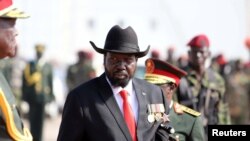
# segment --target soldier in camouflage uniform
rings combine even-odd
[[[5,78],[1,72],[0,73],[0,141],[32,141],[32,137],[28,129],[23,127],[23,124],[20,117],[16,104],[15,96],[13,94]],[[13,57],[16,55],[17,45],[15,37],[18,35],[15,26],[17,18],[25,18],[29,17],[28,15],[21,11],[16,8],[13,4],[12,0],[1,0],[0,3],[0,59],[2,59],[6,57]]]
[[[22,78],[22,71],[24,68],[25,63],[24,59],[17,56],[15,56],[15,57],[7,59],[4,59],[0,60],[0,72],[1,70],[11,88],[13,93],[16,98],[17,106],[20,106],[21,102],[21,89],[22,81],[21,76]],[[19,109],[21,110],[23,109]],[[19,111],[21,112],[23,111]]]
[[[77,63],[70,65],[67,70],[66,83],[69,91],[71,90],[80,84],[85,82],[95,77],[96,77],[96,72],[92,65],[92,58],[88,52],[84,51],[79,51],[78,54],[78,59]]]
[[[54,100],[53,87],[53,73],[52,66],[44,60],[43,54],[44,56],[45,45],[41,44],[36,44],[35,48],[36,52],[36,59],[31,61],[27,63],[23,73],[23,79],[22,92],[23,98],[29,105],[29,120],[31,132],[35,141],[40,141],[42,140],[42,136],[43,126],[45,115],[45,108],[46,104]]]
[[[151,58],[161,59],[160,58],[160,52],[157,50],[155,49],[151,51],[151,56],[150,54]]]
[[[187,70],[188,74],[186,77],[182,78],[179,86],[177,90],[177,97],[179,102],[184,105],[197,111],[201,112],[206,133],[207,133],[207,124],[213,125],[218,124],[230,124],[230,119],[228,107],[224,94],[225,90],[225,84],[224,80],[219,73],[216,72],[209,68],[207,62],[211,54],[209,48],[209,43],[208,39],[206,35],[198,35],[193,38],[188,44],[190,48],[189,53],[188,51],[189,57],[189,69]]]
[[[249,114],[249,110],[247,110],[250,106],[248,102],[249,92],[248,94],[249,80],[248,75],[244,70],[244,65],[242,60],[239,59],[235,61],[235,68],[231,74],[229,75],[228,88],[228,95],[230,114],[231,116],[232,124],[248,124]]]
[[[184,71],[166,62],[156,59],[151,58],[146,60],[146,70],[145,79],[149,82],[160,86],[163,90],[167,100],[170,104],[170,108],[169,117],[171,125],[175,128],[175,132],[173,135],[174,138],[179,141],[203,141],[205,140],[203,124],[200,115],[200,113],[191,109],[172,100],[174,92],[176,89],[179,83],[180,78],[188,74]]]
[[[245,41],[245,45],[248,51],[249,57],[249,59],[246,63],[245,61],[244,68],[245,72],[247,75],[248,83],[247,87],[248,97],[248,103],[250,106],[250,36],[248,36]],[[248,118],[249,116],[248,123],[249,125],[250,123],[250,113],[249,111],[249,115]]]
[[[176,49],[175,51],[175,46],[171,45],[167,48],[166,56],[167,54],[166,62],[167,62],[173,65],[177,66],[178,64],[176,57],[175,59],[175,55]]]

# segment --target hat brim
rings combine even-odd
[[[7,11],[2,11],[5,13],[1,14],[0,18],[1,17],[2,18],[14,18],[23,19],[31,17],[30,16],[22,11],[15,7],[11,7],[7,9],[5,10]]]
[[[177,84],[175,79],[174,79],[170,77],[164,76],[165,75],[152,74],[146,73],[144,77],[145,80],[153,84],[161,85],[171,82]]]
[[[144,57],[146,55],[147,55],[148,52],[150,48],[150,44],[145,51],[139,52],[125,52],[114,50],[110,50],[98,48],[91,40],[90,43],[95,50],[97,52],[101,54],[104,54],[108,52],[116,53],[127,54],[133,54],[139,58]]]

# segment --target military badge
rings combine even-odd
[[[154,71],[155,65],[154,67],[154,62],[152,60],[148,60],[146,63],[146,73],[152,73]]]

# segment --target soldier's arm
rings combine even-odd
[[[177,98],[176,98],[179,103],[183,105],[187,106],[191,108],[195,108],[194,106],[198,101],[199,100],[195,97],[193,97],[189,86],[188,83],[187,79],[186,78],[182,78],[180,82],[179,87],[178,87],[176,92]]]
[[[205,139],[205,133],[204,128],[202,124],[202,120],[200,116],[197,116],[194,123],[193,127],[193,131],[192,129],[190,136],[190,141],[204,141]]]
[[[219,124],[224,124],[228,125],[231,124],[231,119],[230,115],[229,106],[227,102],[223,101],[222,100],[219,104],[219,111],[218,116],[219,120]]]
[[[49,82],[48,86],[50,90],[48,94],[49,96],[48,102],[54,101],[55,99],[54,91],[53,86],[53,68],[50,64],[49,66],[50,68],[50,72],[48,76],[49,77],[48,80],[49,80],[48,84]]]
[[[218,116],[219,120],[219,124],[231,124],[231,119],[229,111],[229,106],[226,98],[225,91],[225,81],[221,76],[217,76],[218,86],[218,90],[220,94],[220,99],[218,107],[220,109],[218,109],[219,111]]]
[[[66,77],[66,83],[68,90],[68,91],[72,90],[72,88],[74,87],[73,83],[74,85],[73,81],[74,82],[73,78],[72,67],[74,66],[69,66],[67,70]]]

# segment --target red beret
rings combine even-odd
[[[159,58],[160,56],[160,54],[158,50],[153,50],[151,53],[151,57],[155,58]]]
[[[198,35],[193,38],[188,44],[188,46],[193,47],[200,47],[198,48],[203,47],[209,47],[209,41],[206,35],[202,34],[200,35]]]
[[[148,58],[145,63],[146,67],[146,69],[145,80],[146,80],[151,83],[156,84],[164,84],[170,82],[175,83],[177,86],[182,76],[184,76],[188,74],[184,71],[166,62],[162,61],[158,59]]]
[[[77,52],[79,58],[86,58],[87,57],[87,53],[84,51],[81,50]]]
[[[175,50],[175,46],[169,46],[168,49],[168,51],[174,51]]]
[[[93,53],[89,51],[87,51],[87,58],[89,59],[93,59]]]
[[[223,54],[219,54],[216,58],[217,63],[220,65],[225,65],[227,62]]]
[[[245,40],[245,44],[248,49],[250,49],[250,37],[247,37]]]

